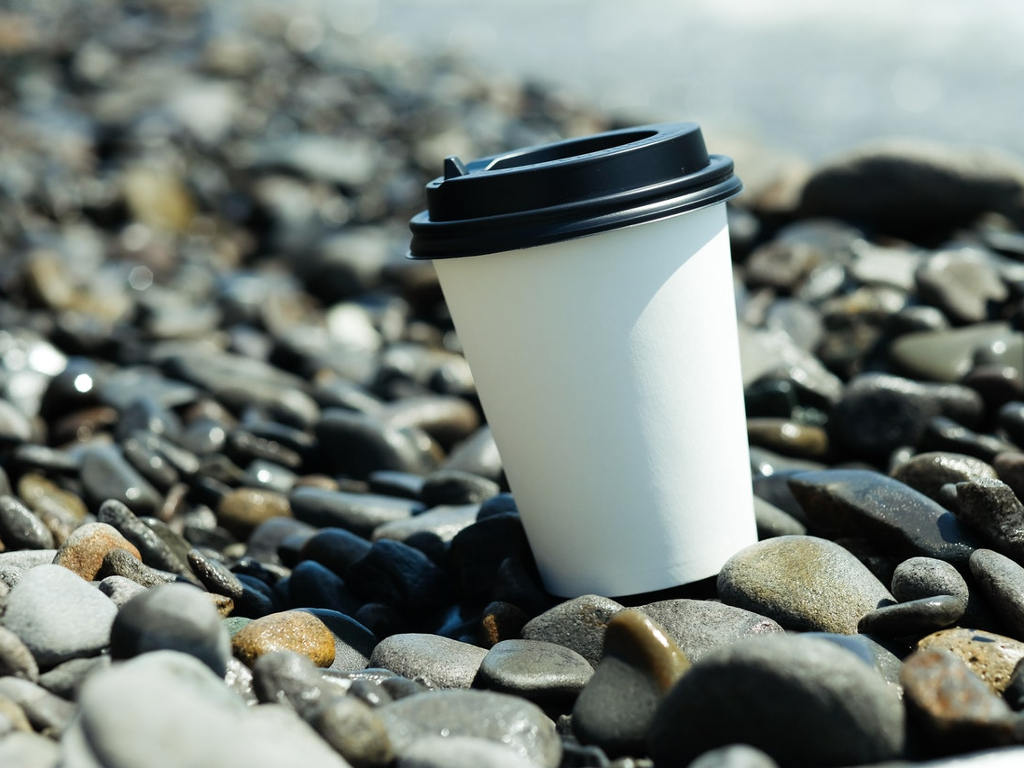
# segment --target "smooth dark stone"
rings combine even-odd
[[[906,635],[924,635],[954,624],[960,620],[966,609],[966,601],[961,598],[950,595],[939,595],[882,607],[864,615],[859,622],[859,631],[866,633],[892,637]]]
[[[295,472],[281,466],[262,459],[255,459],[248,465],[241,484],[248,487],[262,488],[284,494],[288,493],[295,487],[298,477]]]
[[[799,474],[790,478],[790,487],[804,508],[809,520],[809,529],[831,535],[869,536],[874,544],[902,557],[920,555],[932,557],[963,566],[974,550],[980,546],[978,538],[951,513],[934,501],[904,484],[879,473],[862,470],[828,470],[819,472]]]
[[[744,391],[745,411],[748,418],[772,417],[786,419],[790,418],[794,410],[799,404],[795,386],[789,381],[784,379],[765,377],[747,386]]]
[[[336,377],[328,382],[319,383],[313,391],[313,395],[326,414],[327,410],[338,409],[375,416],[380,415],[385,407],[384,402],[374,396],[364,388],[352,382]]]
[[[373,543],[366,555],[351,566],[346,584],[356,596],[366,602],[380,602],[402,610],[417,612],[429,611],[446,605],[450,598],[450,587],[447,574],[437,566],[419,550],[396,541],[384,539]]]
[[[654,715],[649,737],[650,754],[657,765],[685,765],[707,750],[740,742],[761,750],[783,765],[837,766],[873,763],[900,757],[904,739],[904,711],[897,693],[873,670],[848,651],[822,640],[784,634],[746,639],[714,651],[693,666],[671,690]]]
[[[368,479],[371,493],[417,500],[420,500],[425,479],[421,476],[409,473],[385,470],[371,473]]]
[[[478,504],[498,494],[500,489],[497,483],[482,477],[465,472],[450,469],[437,471],[427,476],[424,480],[420,498],[427,507],[447,505]]]
[[[183,478],[191,478],[201,470],[202,465],[198,456],[191,451],[173,442],[164,435],[138,430],[132,433],[132,438],[138,441],[146,449],[163,457]]]
[[[993,435],[978,433],[951,419],[939,416],[931,419],[921,437],[919,445],[922,450],[935,451],[955,452],[973,456],[990,464],[998,454],[1017,449],[1014,445]]]
[[[998,411],[1005,404],[1020,400],[1024,393],[1024,364],[1018,363],[1016,367],[1009,365],[976,365],[960,382],[980,393],[990,412]]]
[[[230,570],[227,566],[213,558],[204,556],[198,549],[191,549],[188,555],[188,563],[190,568],[195,575],[210,592],[226,596],[235,599],[241,598],[244,590],[243,584]]]
[[[272,517],[258,525],[256,529],[251,533],[246,541],[246,554],[259,562],[270,564],[280,564],[280,559],[278,551],[283,541],[291,536],[312,536],[317,529],[309,524],[290,517]]]
[[[530,549],[518,514],[496,514],[479,520],[479,512],[477,522],[459,531],[452,540],[449,548],[448,561],[457,588],[465,595],[476,595],[489,593],[501,563],[508,557],[523,557]]]
[[[1006,404],[1001,407],[998,414],[999,427],[1006,433],[1007,437],[1017,445],[1020,449],[1024,449],[1024,402],[1015,401]]]
[[[803,535],[807,533],[806,526],[800,522],[796,518],[761,498],[755,495],[754,500],[754,510],[759,540],[786,535]]]
[[[194,578],[186,562],[182,560],[168,544],[155,530],[143,522],[122,502],[112,499],[101,503],[97,517],[97,521],[109,524],[120,532],[124,537],[138,548],[144,563],[152,567],[191,578]]]
[[[338,409],[329,409],[324,412],[316,424],[315,432],[320,445],[320,455],[326,462],[325,467],[328,472],[366,479],[373,471],[390,470],[424,474],[431,469],[432,460],[422,449],[412,429],[401,430],[390,426],[374,417]]]
[[[281,650],[270,652],[260,656],[253,665],[252,688],[260,702],[284,705],[296,711],[300,717],[307,717],[330,693],[330,686],[322,680],[320,670],[308,656],[293,651]]]
[[[88,449],[83,456],[80,477],[88,499],[94,506],[98,506],[108,499],[118,500],[140,515],[152,514],[159,509],[161,497],[158,491],[135,469],[125,460],[120,450],[112,446]]]
[[[925,451],[922,441],[931,419],[940,416],[948,417],[968,425],[977,424],[983,413],[984,406],[981,398],[975,391],[961,385],[923,383],[886,374],[866,373],[857,377],[847,384],[842,398],[831,411],[829,425],[830,433],[838,446],[856,457],[881,463],[897,448],[904,445],[918,446]]]
[[[81,465],[81,456],[76,453],[71,453],[41,445],[27,443],[16,446],[10,453],[11,465],[30,470],[40,470],[49,475],[78,475]]]
[[[478,521],[482,520],[489,517],[510,513],[518,514],[519,511],[514,498],[510,493],[504,492],[496,495],[482,502],[477,517]]]
[[[275,440],[257,436],[247,431],[240,429],[236,429],[229,432],[225,448],[226,454],[236,463],[242,466],[249,466],[254,460],[261,459],[292,470],[298,470],[303,465],[303,458],[298,452]]]
[[[605,630],[611,619],[625,607],[612,599],[596,595],[585,595],[556,605],[530,621],[523,627],[523,638],[554,643],[574,650],[596,667],[603,654]]]
[[[8,549],[49,549],[55,545],[53,534],[35,514],[17,498],[8,494],[0,495],[0,538]]]
[[[982,537],[987,540],[992,548],[1019,562],[1024,562],[1024,504],[1009,486],[995,478],[979,478],[958,483],[956,487],[959,518],[979,532]]]
[[[366,681],[355,681],[348,696],[332,697],[313,709],[308,718],[309,723],[326,742],[350,764],[372,768],[388,766],[394,764],[395,754],[383,721],[373,708],[356,696],[353,692],[357,685]],[[379,690],[381,686],[373,686]]]
[[[368,538],[378,526],[384,523],[406,519],[424,510],[424,506],[420,502],[396,497],[328,490],[314,487],[296,487],[289,495],[289,504],[296,519],[319,528],[333,527],[345,529]]]
[[[998,454],[994,461],[993,465],[1000,479],[1013,489],[1019,499],[1024,499],[1024,452],[1019,453],[1015,452],[1011,453]]]
[[[441,445],[448,448],[469,437],[481,425],[478,411],[464,398],[447,395],[425,395],[416,397],[408,397],[388,403],[381,416],[390,426],[398,428],[415,427],[424,431],[436,440]]]
[[[111,549],[104,557],[101,566],[96,575],[96,579],[103,579],[109,576],[121,576],[147,588],[165,585],[176,581],[179,577],[172,573],[152,568],[144,564],[123,549]]]
[[[304,560],[312,560],[325,566],[344,579],[351,566],[368,553],[372,545],[370,541],[346,529],[326,527],[321,529],[308,537],[299,556]]]
[[[747,418],[747,433],[750,444],[772,450],[783,455],[801,459],[822,460],[829,455],[829,442],[827,433],[819,427],[798,424],[790,420],[771,417]]]
[[[404,542],[420,549],[437,562],[442,562],[446,555],[449,542],[460,532],[476,521],[479,504],[464,504],[455,506],[436,506],[406,519],[398,520],[382,524],[374,529],[373,539],[388,538]]]
[[[324,566],[312,560],[302,562],[292,570],[288,583],[288,594],[289,608],[323,608],[351,615],[359,608],[360,601],[355,598],[340,577]]]
[[[759,446],[751,445],[749,451],[751,470],[755,478],[762,476],[770,476],[780,472],[809,471],[828,468],[826,463],[819,461],[814,461],[786,456]]]
[[[173,440],[180,434],[182,427],[181,420],[174,411],[170,410],[157,400],[148,396],[141,396],[125,409],[121,410],[119,419],[114,431],[115,437],[122,443],[137,430],[166,436]]]
[[[529,558],[513,556],[502,561],[496,573],[490,597],[492,601],[508,602],[519,606],[529,614],[535,616],[545,611],[561,599],[546,593],[532,556]]]
[[[170,462],[159,452],[149,449],[137,437],[131,437],[121,443],[121,448],[125,458],[140,474],[156,487],[165,491],[181,480],[180,474]]]
[[[807,516],[802,506],[794,496],[789,484],[789,479],[797,474],[808,471],[805,467],[800,469],[786,469],[778,471],[774,471],[769,475],[754,475],[752,482],[753,492],[755,496],[764,500],[791,516],[802,524],[807,525]]]

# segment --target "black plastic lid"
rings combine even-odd
[[[724,155],[708,155],[699,126],[694,123],[669,123],[625,129],[484,157],[465,164],[453,156],[445,160],[444,175],[426,184],[427,210],[412,217],[410,259],[428,259],[480,255],[551,243],[655,220],[711,205],[736,196],[743,186],[734,174],[732,160]]]

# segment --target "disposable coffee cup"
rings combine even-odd
[[[427,210],[412,218],[410,259],[432,259],[544,584],[552,594],[569,597],[590,593],[624,597],[713,577],[732,554],[756,540],[725,203],[742,189],[729,157],[708,154],[698,124],[653,124],[535,147],[461,163],[456,157],[445,160],[444,176],[427,184]]]

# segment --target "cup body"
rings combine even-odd
[[[553,243],[482,255],[437,259],[433,261],[545,585],[555,595],[570,597],[588,593],[623,596],[685,584],[714,575],[734,552],[756,541],[725,206],[722,202],[665,218]]]

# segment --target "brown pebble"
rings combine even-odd
[[[993,692],[1000,694],[1008,685],[1015,667],[1024,656],[1024,643],[1005,636],[985,631],[965,628],[950,628],[931,634],[921,639],[917,645],[917,650],[945,649],[951,651],[963,661],[971,671],[984,681]]]
[[[308,657],[319,667],[329,667],[335,659],[335,640],[333,634],[320,619],[305,611],[285,611],[268,615],[251,621],[232,637],[233,654],[247,665],[252,666],[258,658],[270,652],[284,650],[297,652]]]
[[[214,593],[208,593],[211,601],[221,617],[225,618],[229,617],[234,609],[234,602],[232,598]]]
[[[61,488],[44,476],[34,473],[27,473],[20,478],[17,485],[17,494],[53,534],[56,546],[60,546],[77,526],[85,519],[88,512],[85,502],[79,497]]]
[[[778,418],[761,417],[747,419],[747,433],[751,444],[770,449],[784,455],[809,459],[820,459],[828,454],[829,447],[828,436],[824,429],[814,426],[802,425],[789,420]]]
[[[285,495],[267,490],[243,487],[235,489],[223,497],[217,507],[217,515],[219,523],[236,535],[242,537],[246,536],[254,530],[262,523],[275,517],[291,517],[290,503]]]
[[[604,636],[604,656],[615,656],[646,673],[656,682],[663,692],[667,691],[691,665],[684,653],[663,628],[641,611],[634,609],[625,609],[614,616],[609,623]]]
[[[67,568],[88,581],[92,581],[100,570],[107,552],[117,549],[124,550],[135,558],[141,561],[141,556],[137,548],[113,527],[105,523],[87,523],[75,529],[57,551],[53,563]]]

